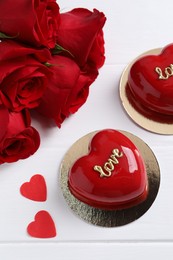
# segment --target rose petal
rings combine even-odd
[[[1,104],[0,107],[0,142],[1,140],[4,136],[7,130],[9,122],[9,114],[8,110],[5,106]]]

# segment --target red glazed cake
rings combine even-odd
[[[96,133],[89,144],[88,150],[88,154],[76,160],[69,171],[68,180],[68,186],[71,193],[79,200],[90,206],[101,209],[110,210],[117,210],[129,208],[137,205],[146,200],[148,193],[148,183],[146,170],[144,161],[137,148],[128,137],[118,131],[110,129],[106,129]]]
[[[155,114],[154,117],[162,119],[163,116],[166,116],[168,121],[170,120],[169,117],[173,115],[173,44],[172,44],[165,47],[159,55],[147,55],[137,59],[131,67],[128,77],[128,90],[131,94],[131,98],[134,104],[141,112],[149,117]]]

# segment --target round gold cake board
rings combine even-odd
[[[123,106],[127,113],[133,121],[145,129],[152,132],[160,134],[169,135],[173,134],[173,118],[171,124],[170,122],[168,123],[165,119],[165,122],[160,122],[153,119],[148,118],[138,111],[133,105],[129,99],[127,95],[127,90],[128,86],[127,81],[128,83],[128,75],[131,67],[134,62],[141,57],[147,55],[157,55],[161,52],[162,48],[157,48],[159,49],[154,49],[144,53],[136,58],[136,59],[127,66],[123,72],[121,77],[120,82],[119,88],[121,101]]]
[[[97,132],[97,131],[88,134],[76,141],[67,152],[64,157],[61,164],[60,169],[60,182],[63,195],[68,205],[75,214],[82,219],[87,222],[94,225],[105,227],[115,227],[124,225],[134,221],[140,217],[150,208],[154,201],[158,193],[159,188],[160,184],[160,171],[158,163],[156,158],[152,151],[147,144],[146,144],[139,138],[130,133],[123,131],[119,131],[128,137],[136,146],[139,150],[144,160],[146,167],[148,179],[148,187],[149,191],[147,199],[142,203],[137,206],[128,209],[122,210],[105,210],[97,209],[86,204],[80,201],[73,196],[70,191],[68,187],[68,174],[70,169],[75,161],[79,158],[87,154],[88,154],[88,146],[92,138]]]

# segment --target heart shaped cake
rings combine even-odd
[[[171,45],[166,46],[159,55],[146,55],[136,60],[132,66],[129,72],[128,79],[128,85],[131,93],[135,102],[141,105],[143,109],[140,111],[145,111],[145,108],[157,113],[168,116],[173,115],[173,44],[169,44]]]
[[[147,175],[144,162],[137,147],[132,142],[130,139],[120,132],[112,129],[106,129],[96,133],[90,142],[88,148],[88,153],[75,161],[69,171],[68,178],[68,186],[71,193],[79,200],[93,207],[101,209],[114,210],[125,209],[139,204],[147,198],[148,190],[148,184]]]

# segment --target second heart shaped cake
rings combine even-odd
[[[168,116],[173,115],[173,44],[169,44],[171,45],[166,46],[159,55],[145,55],[136,60],[131,67],[128,77],[128,83],[129,89],[131,93],[134,98],[134,102],[138,104],[137,106],[142,105],[142,110],[141,111],[145,113],[145,109],[149,109],[153,112]]]
[[[87,155],[83,156],[75,161],[69,172],[68,181],[69,190],[77,199],[93,207],[108,210],[116,210],[128,208],[137,205],[142,202],[147,198],[148,190],[148,181],[144,162],[137,147],[132,142],[132,141],[119,131],[107,129],[96,133],[89,144]]]

